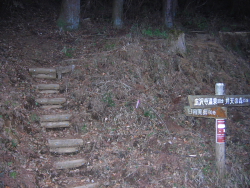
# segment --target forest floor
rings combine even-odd
[[[228,118],[226,122],[226,172],[225,177],[219,178],[215,163],[215,119],[188,117],[184,114],[184,107],[188,105],[188,95],[213,95],[215,91],[215,83],[226,83],[226,95],[245,95],[250,94],[250,54],[244,56],[223,46],[218,39],[218,33],[200,32],[185,32],[187,50],[187,54],[169,53],[167,48],[163,44],[166,39],[161,37],[144,35],[149,27],[143,28],[136,24],[127,25],[121,30],[115,30],[106,22],[100,22],[90,19],[82,20],[81,28],[77,31],[67,32],[60,31],[55,25],[55,16],[32,12],[0,21],[0,157],[0,187],[8,188],[21,187],[67,187],[69,182],[77,184],[82,183],[99,182],[101,187],[246,187],[250,187],[250,107],[228,107]],[[39,116],[42,112],[35,102],[36,93],[31,86],[39,82],[28,73],[28,68],[35,67],[46,68],[76,64],[76,69],[72,73],[63,75],[61,82],[60,95],[66,97],[68,102],[63,107],[62,111],[67,111],[73,114],[71,129],[62,128],[56,132],[42,129],[39,124]],[[79,154],[88,162],[79,169],[61,170],[54,170],[50,165],[53,160],[62,156],[50,153],[45,143],[48,138],[67,137],[81,137],[85,142]],[[75,157],[74,154],[65,157]],[[140,103],[136,106],[139,99]]]

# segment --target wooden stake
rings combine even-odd
[[[225,169],[225,136],[226,120],[224,119],[216,119],[215,127],[216,129],[216,165],[219,172],[220,177],[224,177]],[[225,84],[223,83],[216,83],[215,88],[215,95],[225,95]]]

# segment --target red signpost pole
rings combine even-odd
[[[226,123],[226,119],[216,119],[216,124],[215,122],[216,130],[216,165],[218,170],[221,177],[223,177],[225,172],[225,133]],[[215,95],[225,95],[225,84],[223,83],[216,83],[215,88]]]

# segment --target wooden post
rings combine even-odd
[[[216,119],[215,127],[216,129],[216,165],[219,172],[220,177],[223,177],[225,172],[225,133],[226,123],[226,119]],[[225,84],[223,83],[216,83],[215,88],[215,95],[225,95]]]

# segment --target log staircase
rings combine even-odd
[[[63,97],[58,97],[60,86],[60,81],[62,78],[62,73],[67,73],[72,71],[76,67],[73,65],[71,66],[55,68],[30,68],[29,71],[33,78],[40,84],[33,85],[37,93],[35,101],[40,106],[42,114],[39,116],[41,128],[47,130],[54,131],[53,135],[56,135],[55,138],[48,139],[46,143],[48,149],[51,154],[51,157],[54,158],[52,155],[56,154],[56,156],[59,156],[57,160],[48,160],[50,161],[54,161],[52,165],[53,170],[58,170],[58,171],[66,169],[73,170],[79,168],[83,168],[82,166],[86,164],[86,160],[79,153],[82,149],[83,144],[83,140],[80,138],[74,138],[74,135],[67,135],[66,137],[60,138],[58,132],[62,128],[66,129],[70,128],[72,115],[71,113],[67,112],[67,110],[62,110],[63,105],[67,103],[67,99]],[[80,186],[81,182],[73,182],[69,181],[73,185],[66,185],[66,187],[73,188],[96,188],[101,186],[98,182],[81,185]],[[47,83],[47,79],[48,80],[53,83]],[[61,185],[57,185],[54,187],[61,187]]]

